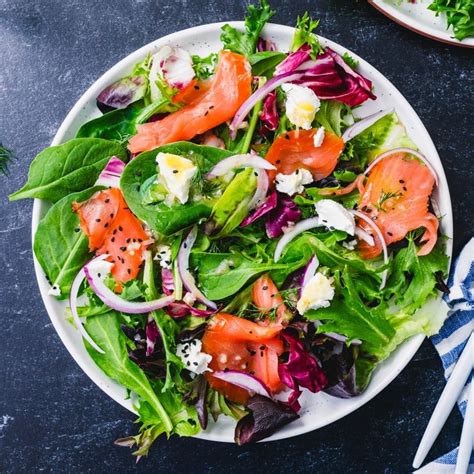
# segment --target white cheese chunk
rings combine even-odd
[[[207,371],[211,371],[208,366],[212,359],[212,356],[201,351],[202,347],[202,342],[198,339],[194,339],[188,342],[177,344],[176,353],[183,363],[186,369],[197,374],[201,374]]]
[[[341,230],[351,235],[355,235],[355,222],[352,214],[340,204],[335,201],[328,199],[323,199],[315,204],[316,211],[321,220],[322,224],[331,230]]]
[[[313,182],[313,176],[308,170],[301,168],[288,175],[282,174],[281,173],[277,174],[275,180],[276,188],[279,192],[287,194],[290,196],[304,191],[304,185],[309,184]]]
[[[281,86],[286,95],[286,100],[285,104],[286,114],[291,123],[297,127],[306,130],[311,129],[316,114],[320,107],[320,101],[315,93],[310,89],[306,87],[288,83]]]
[[[301,296],[297,303],[297,310],[302,315],[310,309],[315,309],[327,307],[330,305],[330,301],[333,299],[334,295],[333,279],[327,277],[320,272],[317,272],[302,289]]]
[[[156,158],[159,170],[158,182],[164,185],[168,191],[168,195],[166,200],[169,205],[177,200],[184,205],[188,200],[190,187],[194,177],[197,172],[197,168],[191,160],[174,154],[159,152]]]
[[[166,245],[158,245],[156,249],[156,254],[154,258],[154,260],[158,261],[161,267],[166,269],[170,269],[171,267],[171,250],[170,246]]]

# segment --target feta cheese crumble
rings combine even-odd
[[[212,359],[212,356],[201,351],[202,347],[202,342],[198,338],[184,343],[177,344],[176,353],[183,363],[186,369],[197,374],[201,374],[207,371],[211,371],[208,366]]]
[[[286,103],[285,101],[286,114],[291,123],[297,127],[306,130],[311,129],[316,114],[320,107],[320,101],[315,93],[310,89],[303,86],[288,83],[281,86],[286,95]]]
[[[307,170],[302,168],[298,169],[292,173],[287,175],[281,173],[277,174],[275,180],[276,188],[279,192],[287,194],[290,196],[304,191],[304,185],[309,184],[313,182],[313,175]]]
[[[159,169],[159,175],[157,179],[158,183],[164,185],[168,191],[166,202],[171,205],[176,200],[185,205],[188,200],[190,187],[194,177],[197,172],[197,168],[191,160],[174,154],[159,152],[156,159]]]
[[[335,201],[328,199],[323,199],[315,204],[315,209],[321,220],[322,224],[331,230],[341,230],[351,235],[355,235],[355,222],[352,214],[340,204]]]
[[[303,288],[302,291],[301,296],[297,303],[297,310],[302,315],[310,309],[315,309],[328,307],[334,295],[333,279],[327,277],[320,272],[317,272],[308,282]]]
[[[166,245],[158,245],[156,249],[156,254],[154,258],[154,260],[158,261],[161,267],[165,269],[170,269],[171,267],[171,250],[170,246]]]
[[[315,134],[313,138],[314,147],[318,148],[319,147],[321,146],[324,140],[325,136],[325,131],[324,127],[320,127],[316,133]]]

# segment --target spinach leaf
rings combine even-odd
[[[114,310],[108,313],[90,317],[86,319],[85,328],[88,333],[104,352],[103,354],[98,352],[85,341],[86,348],[89,354],[98,367],[108,376],[135,393],[153,409],[159,417],[165,433],[171,433],[173,429],[173,421],[161,402],[143,371],[134,363],[128,357],[126,336],[121,329],[119,316]]]
[[[253,4],[248,6],[248,12],[245,18],[245,32],[239,31],[227,24],[222,27],[221,39],[224,48],[248,57],[255,52],[258,39],[263,28],[268,21],[274,14],[266,0],[260,0],[260,6],[256,8]]]
[[[90,254],[88,246],[88,240],[85,234],[79,229],[79,217],[72,211],[72,203],[86,200],[101,188],[95,187],[81,192],[70,194],[59,201],[50,208],[46,215],[40,222],[34,237],[34,243],[33,247],[35,255],[52,286],[59,288],[60,292],[59,298],[63,299],[68,296],[72,282],[79,271],[89,258]]]
[[[141,154],[129,163],[122,174],[120,186],[127,204],[135,215],[145,222],[154,230],[163,235],[171,235],[197,222],[203,218],[207,218],[211,213],[212,205],[201,202],[189,202],[185,204],[169,206],[164,203],[145,203],[146,181],[152,179],[157,174],[156,155],[160,152],[173,153],[190,159],[198,165],[200,173],[207,173],[218,161],[233,154],[217,148],[197,145],[189,142],[176,142]]]
[[[117,141],[121,143],[127,143],[130,137],[136,134],[136,126],[146,122],[154,115],[158,113],[172,112],[178,110],[179,106],[171,103],[169,97],[162,97],[146,106],[145,107],[143,101],[136,102],[125,108],[110,111],[101,116],[86,123],[78,130],[76,137],[94,137]]]
[[[257,52],[248,57],[250,63],[252,67],[252,76],[263,76],[270,77],[273,73],[276,66],[286,58],[286,54],[278,51],[264,51],[260,52]]]
[[[94,185],[99,175],[111,157],[115,156],[123,161],[127,161],[127,152],[120,144],[98,138],[76,138],[61,145],[49,147],[38,154],[31,164],[28,176],[28,181],[24,187],[9,196],[12,201],[25,198],[39,198],[55,202],[72,193],[89,188]]]
[[[121,143],[126,143],[130,137],[136,134],[136,126],[135,122],[143,107],[142,101],[132,104],[125,108],[110,111],[97,118],[91,120],[82,125],[76,134],[76,138],[92,137],[118,141]]]
[[[197,252],[191,254],[191,267],[197,269],[197,277],[199,286],[210,300],[221,300],[235,294],[249,281],[262,273],[275,269],[285,270],[285,264],[276,264],[269,261],[265,263],[257,262],[236,253],[209,253]]]

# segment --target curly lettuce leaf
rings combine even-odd
[[[260,6],[256,8],[253,4],[248,6],[248,12],[245,18],[245,31],[241,32],[227,24],[222,27],[221,39],[224,48],[243,55],[247,57],[255,53],[259,36],[264,26],[275,13],[270,7],[266,0],[260,0]]]

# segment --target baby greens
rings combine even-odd
[[[27,198],[38,198],[55,202],[72,193],[86,189],[94,185],[99,175],[111,157],[115,156],[123,161],[127,161],[127,155],[124,147],[117,143],[97,138],[77,138],[60,145],[47,148],[37,155],[31,164],[28,176],[28,180],[24,187],[9,196],[10,201]]]

